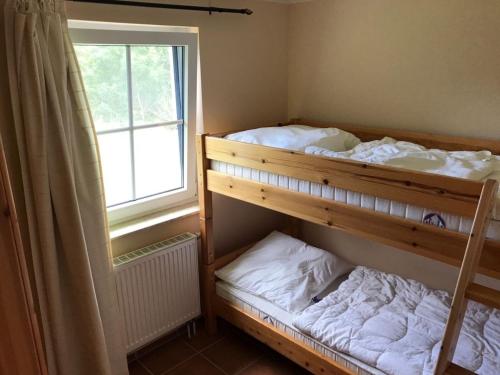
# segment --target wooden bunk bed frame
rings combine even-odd
[[[212,192],[217,193],[286,214],[292,217],[348,232],[404,250],[458,267],[460,271],[436,368],[435,374],[469,374],[470,372],[451,363],[463,320],[468,298],[500,309],[500,291],[473,283],[476,272],[500,279],[500,241],[485,239],[498,186],[497,181],[479,182],[347,160],[312,156],[299,152],[227,140],[221,137],[229,133],[197,134],[198,189],[200,206],[200,221],[202,245],[202,291],[203,309],[208,331],[215,332],[217,315],[230,322],[315,374],[354,374],[345,365],[315,351],[310,347],[248,313],[215,293],[215,270],[229,263],[251,246],[247,246],[215,260],[212,212]],[[246,179],[231,176],[212,170],[210,166],[211,159],[309,181],[462,216],[473,218],[472,228],[469,235],[405,219]],[[336,127],[353,133],[364,142],[388,136],[434,148],[449,150],[488,150],[500,155],[500,141],[496,141],[348,125],[322,123],[313,121],[293,120],[292,123],[323,127]]]

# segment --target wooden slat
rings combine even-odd
[[[435,374],[443,374],[450,364],[454,354],[465,313],[467,302],[465,296],[466,289],[472,281],[475,275],[481,256],[492,208],[498,189],[498,182],[493,180],[487,180],[484,184],[466,249],[458,279],[453,299],[437,364]]]
[[[209,167],[209,161],[205,158],[206,150],[206,136],[203,134],[196,134],[197,160],[197,171],[198,193],[198,197],[200,209],[199,218],[200,216],[200,228],[202,247],[202,260],[203,264],[211,264],[214,260],[213,233],[213,224],[212,217],[213,213],[211,192],[207,188],[206,183],[207,175],[207,171]]]
[[[355,161],[314,156],[292,151],[210,137],[206,137],[206,144],[207,158],[297,178],[379,197],[412,204],[463,216],[473,217],[482,185],[474,181],[371,164],[361,163]]]
[[[277,187],[227,175],[210,170],[207,175],[209,190],[218,193],[293,216],[305,220],[351,233],[456,266],[460,265],[467,242],[467,236],[461,233],[455,232],[361,208]],[[485,260],[482,264],[481,271],[488,276],[500,278],[500,243],[489,241],[489,247],[485,247]]]
[[[196,138],[197,164],[197,173],[198,193],[200,205],[200,216],[207,219],[212,217],[212,202],[209,191],[206,186],[206,172],[209,168],[209,161],[206,157],[206,134],[196,134]]]
[[[310,347],[298,340],[267,323],[247,313],[238,307],[218,296],[215,296],[217,314],[232,324],[236,326],[294,362],[305,368],[313,374],[322,375],[354,375],[355,373],[332,359],[315,351]]]
[[[197,170],[198,192],[200,211],[199,215],[201,244],[202,265],[201,269],[202,273],[201,282],[202,305],[207,331],[211,334],[215,333],[217,328],[216,323],[215,312],[213,308],[213,296],[215,293],[215,284],[214,265],[215,257],[213,233],[212,193],[208,190],[207,183],[207,171],[209,167],[209,161],[206,157],[206,136],[202,134],[196,134],[197,161]]]
[[[232,262],[246,251],[252,247],[255,243],[252,243],[229,253],[223,256],[216,259],[214,264],[215,268],[215,270],[219,269]]]
[[[480,273],[498,279],[499,275],[498,271],[492,271],[500,269],[500,241],[496,241],[491,239],[487,239],[484,244],[483,251],[479,266],[478,273]]]
[[[450,363],[450,364],[445,372],[445,374],[450,375],[474,375],[475,373],[457,365],[452,363]]]
[[[303,119],[296,119],[289,121],[289,124],[300,124],[319,127],[334,127],[345,130],[354,134],[364,141],[370,141],[387,137],[391,137],[400,140],[416,143],[424,146],[428,148],[435,148],[454,151],[465,151],[463,150],[477,151],[488,150],[495,154],[500,155],[500,140],[483,139],[477,138],[454,136],[421,132],[402,130],[390,128],[371,127],[351,124],[340,124]]]
[[[465,293],[465,297],[488,306],[493,307],[500,310],[500,291],[475,283],[471,283],[467,288]]]

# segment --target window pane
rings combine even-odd
[[[178,127],[174,125],[137,130],[134,131],[135,159],[136,187],[136,192],[137,198],[140,198],[183,187],[179,146]]]
[[[98,136],[102,167],[103,168],[106,202],[108,207],[114,205],[132,200],[133,198],[133,193],[130,146],[130,131],[117,132],[119,133],[103,134]]]
[[[88,45],[74,45],[81,69],[87,95],[95,124],[98,131],[127,127],[129,122],[128,103],[127,73],[126,62],[126,46]]]
[[[139,125],[160,123],[170,121],[177,120],[173,59],[173,48],[169,46],[131,46],[131,61],[133,102],[134,124]]]

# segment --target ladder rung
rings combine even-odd
[[[468,370],[462,367],[452,363],[450,363],[445,373],[447,375],[474,375],[475,373]]]
[[[465,294],[466,298],[470,299],[494,308],[500,309],[500,291],[484,286],[475,283],[471,283],[466,290]]]
[[[451,363],[450,363],[445,373],[447,375],[474,375],[475,373],[464,368],[458,365]]]

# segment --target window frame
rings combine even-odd
[[[143,198],[113,206],[107,207],[109,224],[113,225],[182,205],[194,202],[197,196],[196,177],[196,161],[195,142],[198,75],[198,28],[148,25],[69,20],[68,24],[72,42],[76,44],[115,45],[157,45],[184,46],[183,63],[184,76],[183,89],[183,130],[181,146],[184,151],[183,166],[183,188]]]

